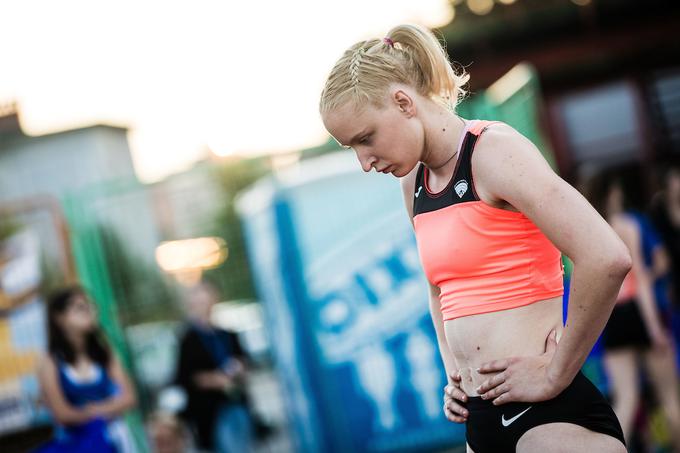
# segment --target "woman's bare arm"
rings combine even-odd
[[[121,415],[136,405],[136,397],[135,392],[130,380],[121,363],[114,354],[112,356],[108,371],[112,380],[115,382],[119,390],[117,394],[103,401],[91,404],[90,409],[98,415],[108,418],[114,418]]]
[[[509,126],[500,124],[491,126],[480,138],[472,162],[477,192],[483,200],[492,203],[506,202],[523,213],[574,263],[567,322],[558,346],[548,366],[542,372],[553,388],[566,387],[579,370],[611,314],[620,286],[631,265],[631,258],[627,248],[614,231],[579,192],[555,174],[533,144]],[[508,361],[497,361],[482,366],[482,371],[503,370],[509,365]],[[511,401],[522,396],[510,392],[501,402]],[[503,374],[494,383],[507,377]]]
[[[447,375],[447,382],[451,383],[451,376],[458,371],[448,345],[445,334],[443,319],[440,307],[440,288],[432,284],[428,281],[429,292],[428,290],[429,308],[435,329],[440,353]],[[415,179],[418,166],[413,171],[401,179],[401,184],[405,205],[411,222],[413,227],[413,199],[415,188]]]
[[[48,354],[41,357],[38,369],[38,378],[43,398],[53,417],[59,424],[66,425],[82,424],[93,418],[92,414],[84,409],[73,406],[67,401],[62,391],[58,375],[58,371],[53,359]]]

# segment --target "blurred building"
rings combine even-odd
[[[127,139],[127,129],[113,126],[99,125],[57,132],[39,136],[29,136],[22,131],[16,106],[4,107],[4,114],[0,120],[0,196],[3,200],[27,197],[40,193],[62,194],[68,191],[80,189],[107,180],[135,177]]]
[[[207,159],[198,162],[189,170],[168,177],[152,186],[152,197],[159,228],[164,239],[174,239],[189,238],[205,234],[213,226],[218,212],[224,206],[224,196],[219,185],[215,162]]]
[[[153,251],[159,239],[150,211],[150,201],[147,196],[129,197],[130,190],[140,186],[135,175],[127,139],[127,129],[108,125],[97,125],[36,136],[29,136],[22,131],[16,105],[0,107],[0,205],[10,205],[20,208],[47,197],[59,204],[73,227],[73,221],[88,217],[98,224],[111,229],[120,237],[124,237],[130,248],[142,252],[138,255],[153,257]],[[39,228],[44,250],[49,259],[57,255],[57,248],[62,241],[55,229],[45,226],[44,222],[36,222],[34,226]],[[19,221],[32,223],[29,217],[38,213],[24,213]]]
[[[680,153],[680,42],[677,35],[680,24],[680,4],[671,0],[514,0],[494,2],[469,0],[454,2],[456,12],[454,21],[440,30],[446,39],[451,59],[465,66],[471,74],[471,88],[473,92],[488,86],[519,62],[528,62],[537,70],[543,94],[543,123],[550,136],[561,174],[570,180],[608,165],[634,160],[647,164]]]

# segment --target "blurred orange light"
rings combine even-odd
[[[228,249],[224,240],[218,237],[203,237],[182,240],[163,242],[156,249],[155,255],[157,263],[165,272],[172,273],[187,273],[192,271],[215,268],[225,261],[228,255]]]
[[[494,0],[467,0],[467,5],[470,10],[475,14],[480,15],[484,15],[489,13],[493,8],[494,4]]]
[[[486,94],[487,98],[497,105],[499,105],[503,103],[528,83],[530,82],[532,76],[530,66],[525,63],[520,63],[514,67],[502,77],[495,82],[487,89]]]

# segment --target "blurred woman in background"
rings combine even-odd
[[[669,255],[671,265],[670,280],[669,284],[670,288],[669,294],[672,316],[672,321],[676,344],[680,341],[680,162],[664,162],[661,173],[662,189],[653,197],[651,205],[651,215],[654,225],[660,234]],[[676,352],[676,359],[680,364],[680,353]]]
[[[39,368],[38,375],[43,397],[57,425],[53,441],[39,449],[40,452],[78,452],[83,451],[112,452],[129,452],[136,451],[121,416],[136,405],[136,398],[132,385],[121,364],[104,339],[97,324],[95,309],[85,291],[81,287],[73,286],[55,292],[48,301],[49,354],[42,358]]]
[[[660,308],[654,289],[654,283],[657,278],[668,272],[668,257],[661,242],[656,238],[648,218],[640,212],[631,209],[630,196],[625,189],[630,188],[639,193],[641,189],[638,177],[635,184],[624,184],[621,171],[609,170],[592,179],[589,190],[593,204],[611,225],[630,250],[633,264],[631,272],[627,275],[620,290],[615,307],[603,333],[604,363],[614,398],[614,409],[622,425],[626,438],[630,439],[635,414],[640,402],[640,387],[638,376],[641,361],[647,374],[667,420],[675,449],[680,452],[680,403],[678,374],[675,362],[675,345],[668,328],[668,318]]]

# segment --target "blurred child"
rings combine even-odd
[[[189,451],[189,438],[187,430],[179,419],[172,414],[160,412],[156,412],[150,416],[147,428],[151,446],[151,451],[155,453],[184,453]]]

